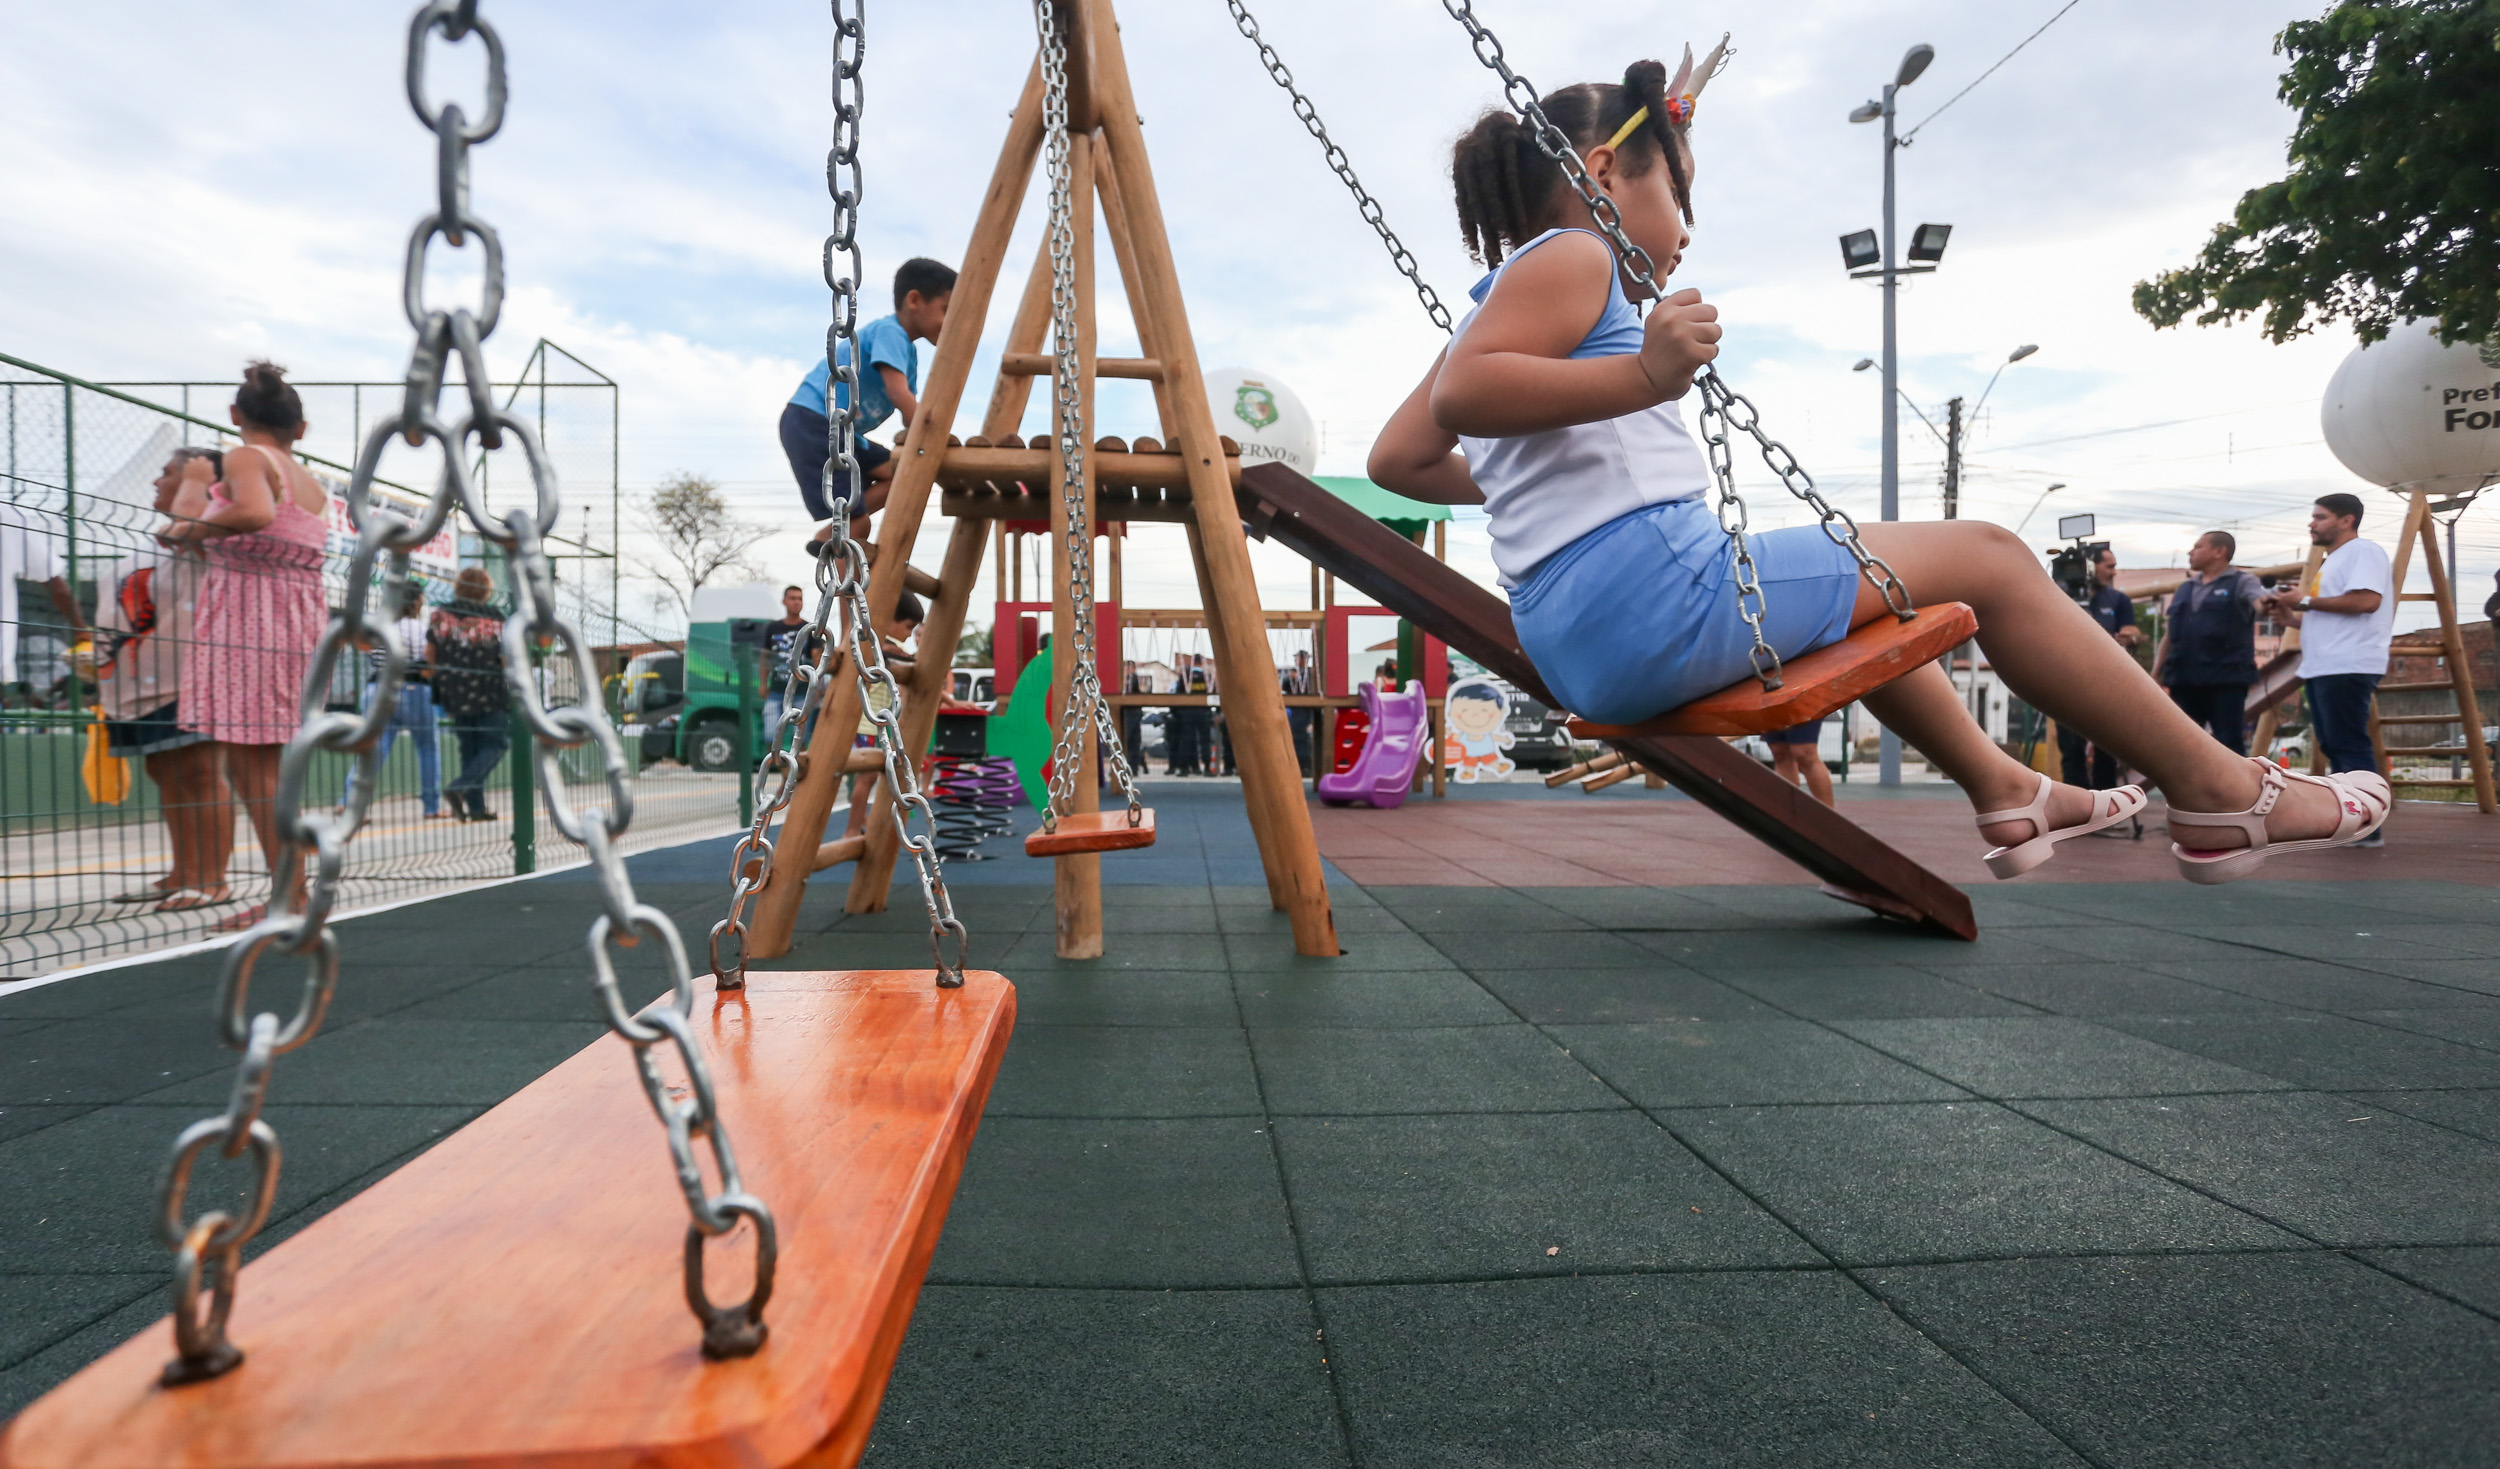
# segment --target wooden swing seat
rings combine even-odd
[[[753,972],[745,991],[701,997],[692,1025],[707,1052],[747,1186],[775,1211],[781,1257],[762,1350],[741,1360],[705,1361],[680,1277],[687,1211],[624,1043],[607,1036],[245,1268],[231,1329],[246,1361],[216,1380],[170,1389],[157,1384],[173,1342],[163,1321],[93,1364],[0,1430],[0,1465],[10,1469],[264,1469],[268,1466],[679,1466],[852,1465],[862,1452],[1016,1014],[1015,989],[996,973],[967,972],[961,989],[936,989],[931,971]],[[748,1286],[752,1231],[709,1246],[710,1294],[726,1305]]]
[[[1967,604],[1943,603],[1920,608],[1906,621],[1887,615],[1856,628],[1840,641],[1784,663],[1782,687],[1767,691],[1752,677],[1635,725],[1607,725],[1575,719],[1568,726],[1577,738],[1603,741],[1667,735],[1731,736],[1768,733],[1827,716],[1973,638],[1978,630],[1975,614]]]
[[[1059,818],[1053,831],[1037,830],[1026,837],[1024,845],[1027,856],[1049,857],[1141,848],[1153,845],[1157,836],[1152,808],[1144,809],[1137,825],[1131,826],[1125,806],[1109,811],[1070,814]]]

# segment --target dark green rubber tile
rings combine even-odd
[[[1054,1025],[1165,1027],[1235,1026],[1239,1019],[1228,977],[1219,971],[1128,971],[1089,972],[1072,968],[1033,972],[1017,979],[1017,1026]]]
[[[1876,934],[1888,928],[1905,933],[1910,930],[1874,919],[1865,909],[1821,892],[1818,885],[1809,880],[1791,884],[1698,886],[1682,890],[1715,907],[1756,919],[1756,926],[1786,930],[1804,928],[1840,933]]]
[[[1729,977],[1728,984],[1793,1016],[1822,1020],[2034,1015],[2033,1008],[1985,993],[1971,983],[1892,966],[1864,966],[1839,969],[1800,969]]]
[[[986,1107],[990,1117],[1189,1117],[1258,1116],[1261,1111],[1258,1083],[1243,1033],[1237,1025],[1216,1028],[1089,1027],[1018,1024]]]
[[[199,1013],[181,1016],[137,1015],[61,1020],[17,1039],[0,1038],[0,1104],[67,1105],[121,1102],[204,1074],[220,1074],[217,1088],[220,1099],[237,1055],[221,1046],[213,1020],[204,1007]]]
[[[1972,906],[1974,916],[1983,931],[2003,929],[2077,927],[2090,923],[2088,918],[2072,911],[1999,890],[1966,890],[1965,894]]]
[[[2347,966],[2287,957],[2269,962],[2190,963],[2150,962],[2147,967],[2213,989],[2294,1007],[2340,1013],[2401,1008],[2455,1008],[2479,1003],[2473,995],[2451,988]],[[2193,1005],[2155,1008],[2220,1008]],[[2500,1000],[2493,1000],[2490,1007],[2500,1012]]]
[[[922,1292],[863,1461],[867,1469],[1061,1465],[1137,1469],[1185,1465],[1217,1469],[1321,1469],[1349,1464],[1308,1302],[1298,1291],[1092,1291],[933,1286]],[[1087,1387],[1072,1392],[1071,1371],[1081,1372]]]
[[[2380,930],[2407,942],[2449,949],[2464,957],[2486,957],[2500,953],[2500,922],[2425,922],[2418,919],[2406,919],[2398,926],[2390,926]]]
[[[2290,956],[2367,966],[2375,960],[2439,960],[2459,957],[2464,952],[2452,946],[2414,941],[2405,926],[2357,928],[2347,924],[2326,925],[2313,923],[2297,926],[2270,925],[2202,927],[2197,931],[2217,940]]]
[[[1261,970],[1245,972],[1232,980],[1242,1019],[1253,1028],[1360,1028],[1433,1027],[1516,1023],[1518,1017],[1474,979],[1458,971],[1423,970],[1382,972]]]
[[[2296,1238],[1994,1104],[1964,1102],[1921,1105],[1787,1107],[1662,1113],[1679,1136],[1838,1260],[1853,1264],[2072,1252],[2289,1247]]]
[[[1541,904],[1600,928],[1627,930],[1720,930],[1760,926],[1756,918],[1684,892],[1629,886],[1624,887],[1528,888],[1521,891]],[[1401,891],[1382,888],[1384,894]]]
[[[1691,970],[1664,964],[1650,955],[1651,967],[1643,969],[1537,970],[1471,970],[1483,987],[1524,1018],[1539,1024],[1604,1024],[1706,1019],[1776,1018],[1778,1012],[1734,987]]]
[[[2500,1089],[2444,1091],[2348,1092],[2341,1094],[2358,1105],[2352,1110],[2357,1114],[2384,1109],[2500,1144]]]
[[[844,930],[797,936],[788,954],[758,962],[758,967],[789,971],[927,970],[932,967],[931,950],[924,921],[900,932],[855,932]],[[1011,946],[997,941],[974,942],[972,963],[980,967],[993,967],[1008,973],[1005,958],[1029,940],[1030,935],[1019,935]],[[700,940],[690,947],[698,973],[704,968]],[[1043,939],[1043,953],[1049,953],[1049,940]]]
[[[217,964],[186,958],[75,976],[0,996],[0,1017],[15,1019],[83,1018],[131,1008],[175,1018],[185,1015],[205,1017],[212,1013],[219,985]]]
[[[1298,1028],[1253,1030],[1252,1040],[1269,1109],[1276,1115],[1348,1115],[1448,1112],[1550,1111],[1622,1108],[1628,1104],[1530,1025],[1513,1024],[1419,1029]]]
[[[1963,1098],[1967,1093],[1815,1024],[1799,1020],[1738,1020],[1606,1026],[1557,1026],[1549,1032],[1572,1054],[1644,1107],[1707,1107],[1778,1103],[1915,1101]]]
[[[1336,959],[1298,954],[1289,933],[1225,934],[1221,958],[1236,974],[1253,971],[1294,970],[1323,971],[1333,966],[1369,971],[1454,970],[1459,966],[1420,935],[1403,932],[1339,933],[1341,953]]]
[[[1216,927],[1228,935],[1291,934],[1291,916],[1263,905],[1256,907],[1225,905],[1216,909]],[[1342,938],[1360,934],[1412,932],[1410,927],[1389,911],[1381,908],[1332,905],[1331,920]]]
[[[2494,1317],[2500,1317],[2500,1246],[2443,1248],[2436,1247],[2358,1252],[2368,1261],[2419,1286],[2461,1302]]]
[[[2500,1085],[2500,1054],[2333,1015],[2304,1012],[2284,1015],[2226,1015],[2110,1017],[2100,1022],[2152,1041],[2309,1088],[2338,1090],[2485,1087]]]
[[[2500,1242],[2500,1214],[2490,1204],[2500,1193],[2500,1145],[2330,1095],[2273,1093],[2201,1097],[2022,1103],[2020,1109],[2074,1135],[2327,1244],[2342,1247]]]
[[[160,1331],[165,1359],[175,1356],[170,1325],[164,1322],[169,1310],[169,1272],[157,1275],[155,1289],[142,1290],[135,1298],[97,1320],[40,1349],[15,1365],[0,1371],[0,1423],[16,1413],[108,1351],[146,1330]]]
[[[1840,1021],[1835,1027],[1864,1043],[1979,1094],[1994,1097],[2124,1096],[2285,1089],[2286,1083],[2123,1033],[2077,1017],[2036,1016]]]
[[[393,1012],[388,1018],[397,1020],[537,1021],[548,1022],[603,1020],[590,965],[586,962],[521,967],[461,986]],[[622,951],[617,955],[616,978],[619,993],[630,1008],[637,1009],[668,991],[671,982],[662,970],[643,966],[638,951]],[[709,993],[714,984],[700,948],[693,950],[693,980],[697,995]],[[758,973],[779,967],[760,960],[753,967]]]
[[[108,1107],[0,1145],[0,1262],[0,1274],[149,1272],[169,1268],[170,1255],[154,1233],[160,1170],[175,1138],[188,1124],[223,1110],[219,1107],[134,1105]],[[283,1157],[274,1221],[287,1216],[392,1160],[439,1140],[477,1114],[479,1108],[304,1106],[273,1102],[262,1114],[279,1135]],[[212,1148],[195,1169],[187,1217],[248,1202],[249,1162],[222,1160]]]
[[[1639,1113],[1615,1112],[1358,1118],[1286,1118],[1276,1124],[1294,1213],[1314,1282],[1335,1284],[1674,1269],[1819,1265],[1822,1258]]]
[[[2235,1469],[2239,1466],[2487,1465],[2500,1434],[2500,1395],[2492,1391],[2492,1364],[2500,1358],[2500,1325],[2336,1254],[2306,1253],[2019,1261],[1879,1272],[1870,1283],[1907,1315],[2102,1463],[2161,1469]]]
[[[1826,1270],[1543,1279],[1455,1285],[1336,1288],[1319,1293],[1332,1359],[1352,1422],[1358,1461],[1372,1469],[1611,1469],[1615,1466],[1693,1465],[1721,1469],[1825,1469],[1952,1464],[1977,1469],[2029,1469],[2078,1463],[2051,1435],[1846,1279]]]
[[[1544,933],[1593,930],[1599,925],[1527,893],[1498,888],[1445,888],[1428,890],[1382,889],[1382,907],[1415,932],[1431,934]]]
[[[1243,888],[1228,891],[1222,897],[1205,885],[1106,885],[1104,900],[1106,911],[1159,907],[1194,908],[1212,912],[1222,901],[1247,906],[1269,907],[1266,890]],[[1051,885],[1046,879],[1038,889],[1038,918],[1048,920],[1053,899]],[[1049,874],[1046,864],[1034,863],[1045,879]],[[1332,888],[1332,902],[1336,895]]]
[[[2237,1011],[2279,1013],[2286,1007],[2270,1000],[2138,967],[2119,965],[2059,965],[1997,970],[1948,970],[1956,979],[1988,994],[2057,1014],[2078,1016]]]
[[[1253,1118],[1160,1120],[1110,1119],[1032,1119],[995,1115],[982,1124],[931,1268],[932,1283],[1133,1288],[1288,1287],[1301,1279],[1265,1123]]]
[[[1056,956],[1056,931],[1048,926],[1029,930],[1002,951],[982,950],[999,953],[994,967],[1012,979],[1026,973],[1053,970],[1076,972],[1103,972],[1115,970],[1221,972],[1226,968],[1225,941],[1210,924],[1203,932],[1119,935],[1116,942],[1106,935],[1103,954],[1099,958],[1062,960]]]
[[[2441,959],[2437,960],[2395,961],[2379,966],[2378,972],[2412,979],[2453,992],[2500,998],[2500,963],[2489,959]]]
[[[1707,974],[1737,977],[1792,968],[1842,968],[1893,961],[1868,957],[1843,943],[1809,933],[1772,930],[1713,932],[1632,932],[1622,935],[1661,958]]]
[[[1541,970],[1577,973],[1602,969],[1656,970],[1661,967],[1661,955],[1637,940],[1656,937],[1584,929],[1568,931],[1449,931],[1428,935],[1434,944],[1453,960],[1474,971]]]
[[[1212,907],[1153,906],[1115,910],[1107,907],[1102,918],[1106,949],[1133,936],[1149,934],[1171,934],[1213,936],[1225,927]],[[1276,919],[1285,920],[1287,915],[1275,914]]]
[[[0,1142],[39,1131],[93,1111],[98,1104],[47,1106],[0,1105]]]
[[[144,1295],[163,1303],[169,1296],[170,1268],[148,1273],[92,1274],[0,1275],[0,1371],[15,1366],[31,1355],[106,1318]]]
[[[493,1106],[609,1033],[605,1023],[588,1017],[571,1022],[383,1019],[323,1031],[302,1048],[278,1061],[271,1094],[293,1104],[440,1105]],[[145,1094],[145,1101],[216,1107],[226,1101],[231,1075],[210,1073]],[[630,1055],[621,1043],[616,1047],[620,1074],[630,1074]]]
[[[2485,1006],[2469,1009],[2431,1009],[2358,1012],[2353,1018],[2399,1030],[2446,1040],[2488,1051],[2500,1051],[2500,1006]]]

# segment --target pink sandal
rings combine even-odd
[[[2202,830],[2238,832],[2245,837],[2245,846],[2224,848],[2195,848],[2174,840],[2172,851],[2184,878],[2200,884],[2222,884],[2250,875],[2271,855],[2346,847],[2362,840],[2380,828],[2392,810],[2392,792],[2386,778],[2374,771],[2353,771],[2321,776],[2285,771],[2269,761],[2252,759],[2261,776],[2261,792],[2252,807],[2241,813],[2195,813],[2172,808],[2167,819],[2173,835]],[[2278,804],[2292,781],[2306,782],[2332,790],[2341,807],[2336,831],[2327,837],[2273,842],[2266,831],[2266,817]]]
[[[2092,813],[2083,824],[2051,830],[2046,808],[2056,783],[2042,774],[2037,795],[2026,807],[1977,814],[1974,823],[1980,827],[2016,820],[2029,820],[2035,835],[2019,844],[1990,850],[1983,859],[1994,876],[2001,880],[2015,878],[2049,861],[2057,844],[2072,838],[2088,835],[2137,816],[2150,804],[2142,788],[2133,785],[2086,793],[2094,799]]]

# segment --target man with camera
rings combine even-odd
[[[2143,641],[2131,598],[2113,586],[2118,569],[2114,554],[2107,542],[2079,548],[2091,557],[2089,587],[2067,583],[2068,591],[2120,646],[2132,650]],[[2081,733],[2059,727],[2058,740],[2065,783],[2087,789],[2110,789],[2119,785],[2119,770],[2115,756],[2089,745]]]
[[[2302,629],[2301,666],[2311,714],[2312,736],[2333,772],[2376,770],[2377,764],[2369,727],[2374,692],[2387,671],[2396,600],[2388,551],[2357,534],[2365,506],[2358,496],[2338,492],[2317,498],[2309,524],[2312,543],[2328,550],[2312,594],[2286,589],[2269,594],[2264,604],[2276,616]],[[2382,841],[2376,833],[2356,845],[2377,846]]]
[[[2154,657],[2154,678],[2170,691],[2173,702],[2235,754],[2247,754],[2244,712],[2248,688],[2256,679],[2255,628],[2267,590],[2254,575],[2234,567],[2235,537],[2217,529],[2199,537],[2188,552],[2191,576],[2180,584],[2169,605],[2165,630]]]

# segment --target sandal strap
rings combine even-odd
[[[2054,788],[2054,783],[2047,775],[2040,775],[2038,792],[2030,803],[2023,807],[1977,814],[1975,824],[1982,827],[2012,820],[2025,819],[2031,820],[2037,829],[2036,835],[2046,834],[2049,830],[2046,807]]]

